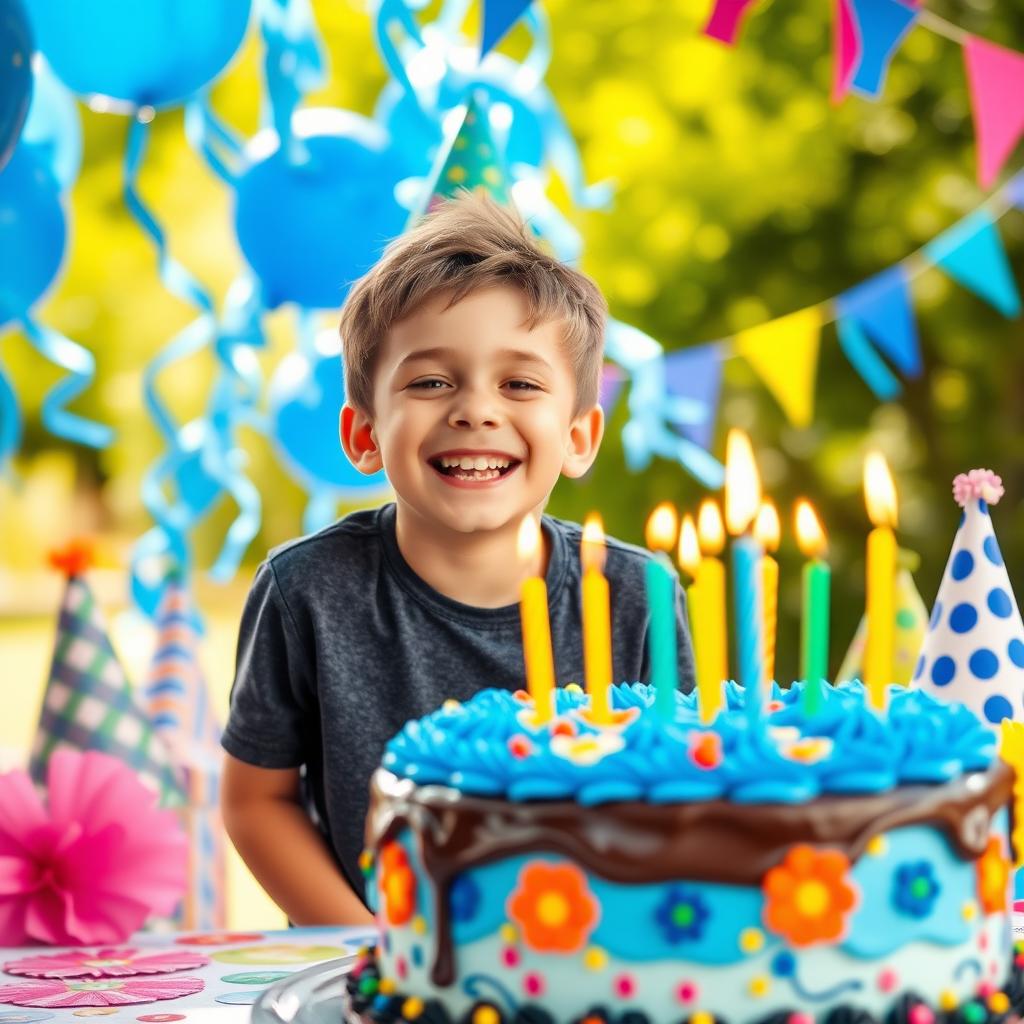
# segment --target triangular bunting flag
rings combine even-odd
[[[1024,209],[1024,172],[1020,172],[1007,183],[1007,194],[1009,199],[1017,208]]]
[[[991,186],[1024,133],[1024,103],[1020,100],[1024,87],[1024,55],[969,34],[963,46],[965,63],[971,96],[978,150],[978,181],[985,189]]]
[[[964,510],[933,610],[920,658],[915,669],[914,684],[941,700],[963,702],[984,721],[998,724],[1005,719],[1024,721],[1024,627],[988,510],[1004,493],[999,478],[987,470],[975,470],[954,481],[954,495]]]
[[[606,363],[602,369],[599,394],[599,403],[604,412],[606,419],[610,416],[624,384],[626,380],[626,373],[613,363]]]
[[[916,376],[922,371],[916,325],[911,310],[909,289],[905,272],[901,266],[896,265],[844,293],[835,300],[839,319],[850,317],[856,320],[898,369],[908,376]]]
[[[980,209],[945,232],[924,248],[924,254],[934,263],[961,284],[988,302],[1008,318],[1017,317],[1021,311],[1021,299],[998,230],[987,212]]]
[[[881,91],[891,58],[898,46],[918,15],[918,10],[900,0],[850,0],[852,14],[855,21],[860,42],[860,57],[851,81],[851,88],[864,95],[876,98]]]
[[[856,23],[850,6],[851,0],[834,0],[833,31],[834,62],[833,67],[833,85],[831,97],[833,103],[839,103],[848,94],[855,69],[860,59],[861,45]]]
[[[482,0],[483,12],[483,23],[481,49],[481,59],[487,55],[501,40],[529,6],[532,0]]]
[[[756,0],[717,0],[704,30],[704,34],[730,45],[734,45],[738,37],[741,25],[749,9]]]
[[[162,806],[179,806],[184,801],[183,784],[172,765],[168,749],[154,733],[143,710],[137,702],[122,667],[112,647],[98,605],[84,577],[76,574],[69,577],[60,613],[52,665],[30,758],[29,773],[38,784],[45,784],[49,759],[57,749],[97,750],[120,759],[134,769],[141,779],[161,795]]]
[[[665,357],[665,374],[666,390],[669,396],[686,399],[702,405],[705,411],[699,423],[675,421],[682,434],[706,450],[710,449],[714,433],[722,375],[722,356],[718,344],[710,344],[671,353]]]
[[[483,191],[503,205],[511,205],[508,180],[489,126],[487,111],[472,97],[453,117],[458,128],[450,137],[449,145],[441,147],[433,169],[425,182],[424,199],[410,221],[418,220],[423,212],[430,212],[445,200],[453,197],[461,191]]]
[[[809,425],[812,421],[822,314],[819,307],[812,307],[739,333],[734,340],[735,351],[745,358],[775,397],[792,424],[799,427]]]
[[[157,645],[142,696],[153,728],[162,737],[186,786],[187,804],[181,812],[185,832],[189,839],[189,886],[174,923],[185,930],[225,928],[226,924],[225,877],[225,837],[219,810],[221,763],[220,730],[198,660],[198,638],[194,624],[195,617],[187,591],[177,576],[169,580],[156,617]]]
[[[898,379],[890,370],[856,321],[851,319],[839,319],[836,324],[840,345],[849,361],[879,400],[889,402],[901,393],[902,387]]]

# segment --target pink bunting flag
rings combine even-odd
[[[985,189],[992,185],[1024,133],[1024,104],[1020,99],[1024,86],[1024,55],[969,34],[963,48],[973,108],[978,151],[978,181]]]
[[[834,54],[832,102],[838,104],[848,95],[854,74],[860,59],[862,47],[859,33],[849,0],[835,0],[833,27]]]
[[[708,22],[704,29],[704,34],[730,45],[734,45],[738,37],[742,22],[755,0],[717,0]]]

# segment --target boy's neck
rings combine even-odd
[[[396,504],[396,540],[403,558],[417,575],[439,593],[459,602],[481,608],[497,608],[519,603],[521,582],[529,575],[546,575],[550,552],[550,542],[542,530],[542,551],[533,565],[526,566],[517,557],[518,522],[507,524],[502,530],[470,533],[459,533],[426,522],[399,500]]]

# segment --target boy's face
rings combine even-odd
[[[375,371],[374,412],[372,418],[348,407],[342,417],[342,439],[349,457],[365,472],[374,472],[383,466],[400,502],[423,523],[465,533],[517,527],[526,513],[541,509],[560,474],[579,477],[590,467],[600,441],[604,421],[599,406],[574,417],[575,381],[558,322],[540,323],[531,331],[526,328],[527,306],[522,293],[508,286],[477,290],[446,310],[447,296],[438,296],[393,326],[379,352]]]

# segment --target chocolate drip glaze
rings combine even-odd
[[[433,984],[444,987],[454,983],[455,970],[448,895],[451,879],[466,869],[517,855],[540,852],[562,854],[609,881],[636,884],[686,879],[758,887],[766,871],[781,862],[790,846],[803,842],[841,850],[852,862],[860,857],[872,836],[895,828],[928,822],[941,828],[964,860],[976,859],[985,851],[991,816],[1012,799],[1013,771],[998,760],[987,771],[971,774],[945,784],[905,786],[880,794],[821,797],[803,804],[740,804],[721,800],[663,805],[625,803],[588,807],[564,801],[515,803],[504,800],[469,796],[444,786],[419,786],[381,769],[373,776],[366,845],[375,850],[409,827],[416,839],[423,867],[433,886],[436,944],[431,974]]]

